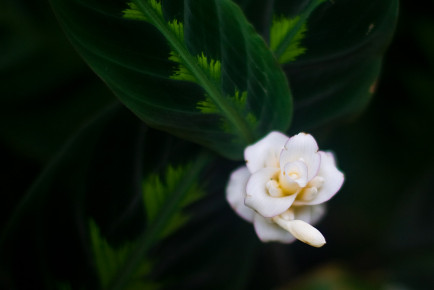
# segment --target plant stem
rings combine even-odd
[[[115,277],[111,285],[110,289],[123,289],[143,259],[148,253],[149,249],[153,246],[174,213],[192,186],[197,180],[197,178],[202,172],[205,167],[211,160],[209,153],[205,152],[201,152],[198,157],[192,165],[190,173],[179,185],[174,193],[156,217],[153,224],[151,224],[147,230],[141,235],[137,242],[137,247],[129,256],[124,265]]]
[[[171,30],[167,23],[151,6],[146,0],[134,0],[136,5],[147,18],[163,35],[172,47],[183,61],[187,68],[194,76],[197,80],[200,86],[206,91],[208,96],[211,98],[227,120],[236,128],[240,135],[244,140],[246,144],[252,143],[255,139],[248,123],[243,116],[239,114],[235,108],[231,104],[229,100],[222,94],[220,89],[216,85],[207,75],[198,64],[196,57],[189,52],[186,47]]]

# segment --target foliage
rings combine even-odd
[[[165,205],[169,203],[169,200],[173,198],[173,195],[186,176],[186,172],[192,170],[191,165],[187,165],[187,166],[175,168],[169,166],[164,174],[165,180],[164,184],[157,175],[152,174],[145,179],[143,186],[143,197],[144,207],[146,208],[148,224],[155,222]],[[199,188],[197,184],[192,184],[178,205],[179,208],[171,215],[170,219],[161,234],[160,239],[165,237],[171,234],[177,230],[189,220],[188,216],[180,210],[203,197],[204,193]]]
[[[8,33],[2,36],[4,57],[0,61],[2,84],[0,139],[2,148],[14,153],[3,163],[7,169],[0,190],[7,197],[2,205],[2,229],[0,243],[0,284],[7,289],[98,289],[177,288],[264,289],[288,285],[294,289],[312,286],[307,281],[348,286],[363,279],[364,275],[353,275],[343,266],[329,266],[340,275],[323,277],[327,270],[310,272],[310,267],[338,257],[350,263],[344,253],[358,237],[351,237],[338,242],[336,231],[349,224],[331,211],[326,227],[331,232],[332,240],[328,251],[313,256],[298,244],[285,248],[274,245],[260,245],[251,229],[233,214],[224,200],[224,190],[230,171],[241,163],[244,148],[273,130],[291,133],[316,130],[322,143],[331,125],[360,113],[371,99],[378,79],[384,53],[390,41],[397,15],[397,1],[323,0],[301,1],[220,0],[204,1],[153,0],[115,1],[50,0],[50,4],[63,31],[80,57],[65,40],[48,7],[43,3],[7,0],[0,5],[0,15]],[[334,205],[339,213],[345,212],[347,202]],[[406,85],[416,87],[423,84],[410,77]],[[343,160],[344,172],[352,173],[348,160]],[[308,278],[288,284],[299,273]],[[293,258],[299,264],[289,266]],[[337,151],[347,150],[336,144]]]
[[[105,289],[109,287],[112,279],[116,274],[121,266],[125,263],[128,257],[134,249],[136,245],[133,243],[127,243],[116,249],[109,244],[102,236],[99,229],[93,220],[90,220],[89,224],[92,248],[95,258],[95,262],[99,278],[100,278],[101,287]],[[157,289],[158,285],[148,282],[145,280],[152,268],[152,262],[144,258],[141,262],[131,280],[126,287],[128,289]]]

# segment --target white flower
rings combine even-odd
[[[310,134],[301,133],[290,138],[278,132],[271,132],[265,138],[246,148],[244,154],[247,165],[239,168],[232,173],[226,190],[226,198],[233,209],[243,218],[252,223],[259,238],[264,242],[275,241],[286,243],[292,242],[296,239],[316,247],[320,247],[326,243],[322,234],[310,224],[314,224],[323,216],[325,209],[323,203],[333,197],[340,188],[344,180],[343,174],[337,169],[333,154],[329,152],[318,151],[318,146],[314,138]]]

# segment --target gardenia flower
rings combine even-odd
[[[323,203],[333,197],[343,184],[344,176],[337,168],[333,154],[329,152],[318,151],[318,146],[314,138],[309,134],[301,133],[290,138],[278,132],[271,132],[263,139],[245,149],[244,154],[246,165],[237,169],[231,174],[226,191],[226,198],[233,209],[245,220],[253,223],[257,235],[264,242],[275,241],[290,243],[296,239],[316,247],[322,247],[325,243],[323,235],[313,226],[323,215],[325,211]]]

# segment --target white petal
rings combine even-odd
[[[320,165],[320,155],[318,152],[318,146],[314,138],[309,134],[304,133],[300,133],[292,137],[286,142],[285,147],[282,151],[280,157],[280,162],[281,170],[284,170],[284,166],[288,163],[299,161],[303,161],[306,165],[308,169],[308,173],[307,180],[309,181],[317,175]]]
[[[289,138],[283,134],[278,132],[271,132],[265,137],[254,144],[247,147],[244,152],[244,157],[246,161],[246,164],[251,173],[253,173],[260,169],[267,167],[279,167],[279,157],[282,150],[286,142]]]
[[[291,233],[295,237],[299,240],[312,246],[317,247],[322,247],[326,242],[324,236],[316,228],[305,222],[301,220],[297,220],[287,221],[278,217],[272,219],[280,226]]]
[[[327,201],[331,198],[338,192],[342,185],[344,180],[344,174],[338,170],[335,164],[335,160],[333,154],[329,152],[324,152],[320,151],[321,157],[321,164],[320,168],[318,172],[318,176],[323,177],[324,181],[322,185],[318,190],[317,196],[313,200],[309,201],[297,200],[294,204],[300,205],[304,204],[307,205],[311,205],[320,204]]]
[[[274,197],[270,196],[267,190],[267,182],[273,179],[277,179],[280,172],[279,168],[264,168],[251,175],[247,183],[246,192],[245,205],[253,209],[263,216],[266,217],[272,217],[280,214],[287,210],[292,204],[296,198],[296,194],[288,196],[280,197]]]
[[[283,167],[284,167],[284,177],[290,182],[295,182],[301,187],[305,187],[308,181],[308,168],[304,162],[300,161],[296,161],[285,164]]]
[[[295,237],[272,221],[271,219],[265,218],[258,214],[256,214],[253,221],[255,230],[260,240],[264,242],[269,242],[274,241],[284,243],[290,243],[295,241]]]
[[[252,222],[255,212],[249,207],[245,206],[244,201],[246,194],[246,185],[248,180],[250,176],[250,173],[247,167],[243,166],[234,171],[231,175],[228,184],[226,188],[226,198],[228,202],[237,214],[247,221]]]

